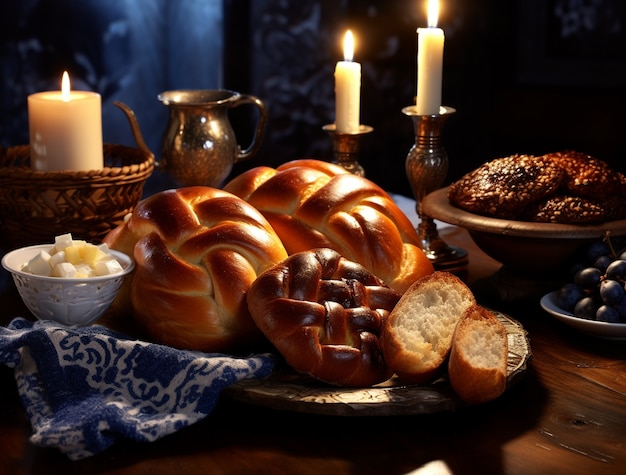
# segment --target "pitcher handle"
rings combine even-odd
[[[258,152],[263,138],[267,122],[267,111],[263,102],[258,98],[252,95],[246,94],[241,94],[231,103],[231,107],[234,107],[245,104],[251,104],[257,107],[259,111],[259,116],[254,135],[250,144],[246,149],[242,150],[239,145],[234,161],[239,162],[250,158]]]
[[[139,149],[147,154],[152,155],[153,154],[146,144],[140,129],[138,121],[134,112],[130,107],[123,103],[119,101],[114,101],[114,105],[120,108],[125,114],[130,124],[134,139]]]

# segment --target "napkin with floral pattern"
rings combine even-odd
[[[153,441],[200,420],[212,411],[222,390],[235,382],[249,378],[264,378],[270,375],[274,365],[273,357],[268,353],[242,357],[185,351],[133,339],[98,325],[80,328],[63,327],[53,322],[31,322],[22,318],[14,318],[7,327],[0,327],[0,362],[14,369],[18,389],[33,430],[31,441],[36,445],[58,448],[71,459],[76,460],[91,456],[109,447],[118,439],[125,438],[136,441]]]

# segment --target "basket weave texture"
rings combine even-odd
[[[124,216],[132,211],[142,196],[144,183],[154,170],[154,156],[150,151],[113,144],[104,144],[104,168],[96,170],[76,171],[33,171],[30,167],[30,148],[27,144],[0,150],[0,228],[3,248],[7,250],[29,245],[53,242],[55,236],[66,233],[72,233],[73,237],[97,244],[112,229],[123,222]]]

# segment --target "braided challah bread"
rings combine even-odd
[[[351,174],[338,165],[312,159],[290,161],[274,169],[267,167],[257,167],[241,174],[228,183],[223,189],[242,198],[258,209],[267,219],[281,239],[289,255],[316,248],[332,248],[348,259],[362,265],[396,291],[402,293],[417,279],[433,272],[433,266],[421,248],[420,240],[414,226],[386,192],[368,179]]]
[[[323,248],[296,253],[262,273],[252,284],[246,296],[251,314],[257,325],[290,366],[296,370],[333,385],[352,387],[366,387],[387,380],[392,373],[385,362],[379,340],[384,321],[401,296],[362,266],[343,257],[334,250]]]
[[[245,297],[249,287],[261,272],[286,258],[287,254],[279,238],[264,217],[244,200],[224,191],[206,187],[190,187],[160,192],[140,202],[126,221],[108,234],[104,240],[110,247],[134,256],[136,266],[129,292],[134,318],[140,328],[156,342],[180,348],[209,352],[234,351],[256,341],[265,340],[250,316]]]

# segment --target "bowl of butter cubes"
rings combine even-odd
[[[105,314],[113,302],[126,276],[134,270],[134,262],[130,257],[118,251],[110,249],[106,244],[92,244],[82,240],[74,239],[70,233],[56,236],[53,244],[43,244],[25,247],[11,251],[2,258],[2,266],[10,272],[20,295],[27,308],[40,320],[52,320],[67,326],[87,326]]]

